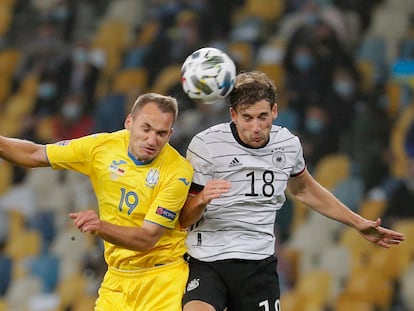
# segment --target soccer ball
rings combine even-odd
[[[207,47],[196,50],[187,57],[181,68],[181,82],[184,92],[191,98],[195,100],[199,100],[207,104],[213,104],[226,98],[233,88],[235,83],[236,73],[236,66],[232,59],[225,53],[217,48]]]

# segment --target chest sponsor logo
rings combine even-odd
[[[150,169],[146,177],[146,186],[152,188],[156,187],[155,186],[158,182],[160,175],[160,173],[158,169]]]
[[[121,167],[121,165],[126,164],[127,164],[127,162],[123,160],[118,161],[114,160],[113,160],[109,167],[109,171],[111,172],[111,177],[112,179],[116,179],[119,176],[123,176],[125,173],[125,169]]]
[[[158,207],[156,211],[156,214],[164,217],[170,220],[174,220],[176,217],[176,213],[167,209],[166,209],[162,207]]]

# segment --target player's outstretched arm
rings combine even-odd
[[[291,194],[295,196],[298,200],[309,206],[316,211],[330,218],[345,224],[354,228],[367,240],[380,246],[387,248],[394,244],[398,244],[405,239],[403,234],[380,226],[382,221],[378,219],[374,221],[365,219],[351,210],[341,202],[330,192],[322,186],[310,175],[306,170],[302,175],[289,179],[288,188]]]
[[[46,150],[45,145],[37,144],[30,141],[19,139],[0,136],[0,157],[11,163],[15,165],[31,168],[37,167],[41,167],[50,166],[46,155]]]

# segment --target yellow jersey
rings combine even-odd
[[[104,241],[104,251],[105,259],[109,267],[124,270],[134,270],[152,267],[175,261],[183,256],[186,251],[185,241],[187,233],[181,228],[178,220],[180,212],[186,200],[193,174],[193,169],[190,163],[175,150],[172,146],[167,143],[156,158],[149,163],[143,163],[137,160],[128,152],[129,138],[129,131],[121,130],[116,132],[95,134],[76,139],[46,145],[47,157],[53,169],[70,169],[89,176],[98,201],[100,219],[107,222],[121,226],[141,226],[145,220],[167,228],[166,232],[152,250],[141,252],[126,249]]]

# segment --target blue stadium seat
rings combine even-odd
[[[31,274],[37,277],[42,280],[43,286],[43,293],[51,293],[54,291],[59,280],[59,272],[60,262],[58,257],[54,255],[48,254],[42,254],[36,257],[29,261],[29,270]]]
[[[12,268],[13,264],[12,259],[6,256],[0,255],[0,297],[4,297],[6,293],[8,288],[11,281],[11,277]]]

